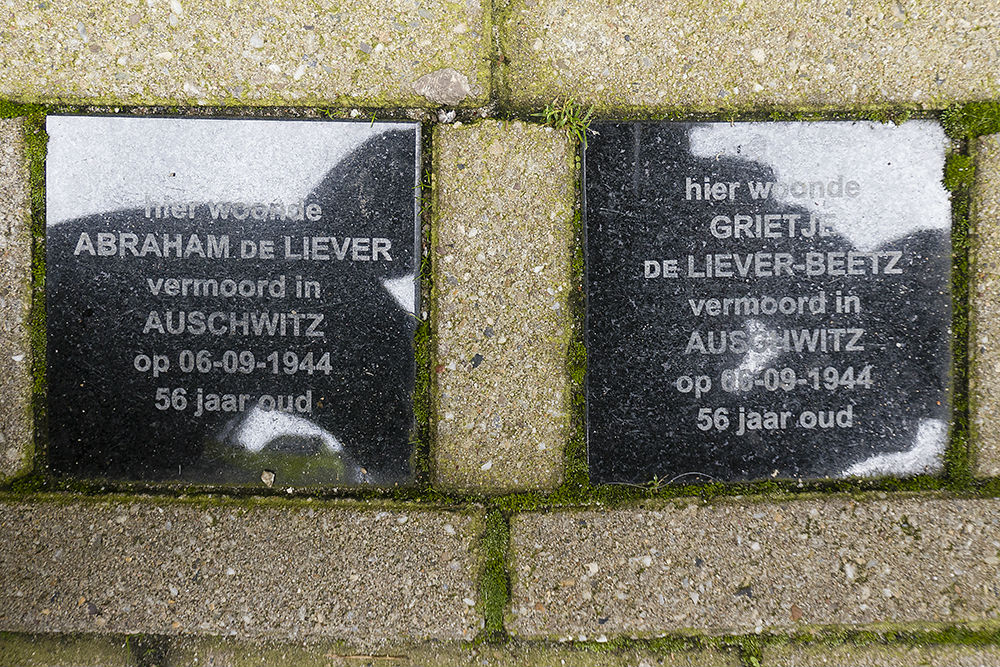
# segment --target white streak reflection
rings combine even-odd
[[[911,475],[937,472],[941,468],[947,433],[947,423],[937,419],[925,419],[920,422],[913,448],[904,452],[876,455],[853,465],[844,472],[844,476]]]
[[[233,435],[233,443],[245,450],[256,453],[261,451],[271,443],[284,438],[318,439],[322,441],[325,451],[331,453],[342,453],[344,448],[336,436],[304,418],[278,410],[263,410],[256,406],[247,412]]]

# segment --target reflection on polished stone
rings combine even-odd
[[[862,122],[762,123],[598,123],[586,151],[585,215],[587,239],[588,447],[592,476],[598,482],[696,481],[918,474],[940,470],[950,417],[950,202],[942,181],[947,140],[938,124],[916,120],[899,126]]]
[[[259,484],[263,471],[273,472],[275,485],[392,484],[410,479],[418,252],[417,200],[419,125],[391,123],[54,116],[48,119],[47,244],[49,465],[55,473],[93,478]]]

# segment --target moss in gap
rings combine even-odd
[[[888,641],[909,645],[917,646],[925,644],[957,644],[970,646],[993,645],[1000,645],[1000,629],[987,629],[954,625],[932,630],[913,630],[901,629],[887,634]],[[853,631],[848,631],[847,635],[850,640]]]
[[[510,537],[510,528],[508,520],[501,511],[494,510],[487,513],[481,544],[483,555],[483,564],[479,587],[484,619],[484,626],[477,640],[489,643],[504,643],[508,638],[504,625],[504,616],[510,593],[510,581],[506,566]]]
[[[594,107],[594,120],[625,121],[738,122],[762,122],[795,121],[799,122],[868,120],[873,122],[898,124],[914,119],[939,117],[935,112],[908,106],[861,105],[854,107],[836,107],[731,106],[709,109],[700,109],[660,106],[654,107],[631,105],[610,105],[597,103]],[[537,114],[545,109],[545,104],[526,104],[515,107],[501,106],[498,114],[505,119],[518,119],[528,122],[537,122]]]
[[[931,645],[1000,646],[1000,629],[984,624],[974,627],[967,624],[959,625],[923,626],[916,624],[900,624],[883,623],[865,628],[824,627],[795,631],[785,635],[762,635],[758,638],[765,646],[791,644],[828,646],[849,645],[855,646],[892,645],[915,647]]]
[[[658,485],[612,484],[593,486],[573,486],[564,484],[550,494],[535,492],[512,493],[491,500],[492,505],[508,513],[542,510],[553,508],[619,508],[640,506],[647,502],[661,502],[674,500],[709,502],[738,496],[748,502],[767,501],[776,502],[805,497],[848,497],[863,501],[875,493],[912,494],[932,494],[936,497],[992,497],[996,495],[977,486],[954,489],[941,477],[925,475],[911,478],[840,479],[803,482],[789,480],[736,483],[721,483],[677,485],[665,484]],[[989,488],[1000,488],[999,482]]]
[[[426,463],[429,483],[434,477],[434,438],[433,421],[436,410],[435,398],[438,394],[436,359],[436,347],[433,333],[436,329],[437,317],[437,287],[435,283],[436,257],[433,250],[438,244],[438,217],[439,213],[437,184],[435,176],[440,153],[428,149],[424,154],[426,165],[422,188],[422,194],[426,218],[426,229],[424,233],[428,251],[426,261],[421,263],[422,272],[426,271],[426,281],[428,340],[428,403],[427,407],[428,447]],[[432,141],[436,128],[428,126],[425,140]]]
[[[887,108],[876,108],[865,111],[862,115],[865,119],[885,124],[891,123],[898,125],[910,120],[913,116],[913,108],[885,107]]]
[[[628,654],[649,653],[655,655],[676,657],[676,654],[709,650],[716,650],[724,652],[740,651],[740,637],[728,636],[715,636],[699,634],[679,634],[649,638],[624,637],[620,636],[609,638],[605,641],[572,641],[569,645],[578,650],[585,650],[597,653]]]
[[[302,486],[289,493],[283,488],[269,489],[260,485],[232,486],[130,482],[98,479],[83,480],[30,475],[0,484],[0,493],[23,499],[38,494],[65,493],[86,497],[128,499],[127,494],[139,494],[168,501],[174,499],[216,505],[239,503],[302,507],[311,502],[371,502],[383,505],[453,511],[483,503],[508,513],[553,509],[636,507],[648,502],[660,503],[675,500],[708,502],[738,497],[748,502],[777,502],[806,497],[847,497],[865,501],[876,493],[910,494],[946,498],[1000,497],[1000,480],[980,480],[965,486],[956,486],[939,477],[925,476],[904,479],[882,478],[867,480],[830,480],[799,482],[789,480],[748,483],[718,483],[699,485],[637,485],[615,484],[597,486],[564,484],[551,493],[523,492],[488,498],[484,495],[442,491],[425,484],[384,488],[358,487],[335,488]]]
[[[5,665],[76,665],[110,666],[132,664],[131,658],[125,646],[125,636],[117,634],[16,632],[0,631],[0,664]]]
[[[509,107],[512,90],[510,79],[510,54],[513,50],[512,43],[514,36],[514,30],[509,29],[514,10],[515,0],[498,0],[490,3],[490,16],[491,31],[486,33],[491,40],[493,45],[488,56],[491,60],[491,101],[495,102],[498,108],[504,111],[510,111]]]
[[[135,634],[126,636],[125,645],[136,667],[165,667],[167,663],[167,657],[169,646],[169,639],[163,636],[144,634]]]
[[[0,494],[22,499],[38,498],[45,494],[77,494],[72,500],[91,498],[129,501],[129,494],[168,502],[176,500],[210,506],[240,504],[303,508],[314,502],[375,503],[382,507],[456,511],[482,504],[510,513],[555,509],[630,508],[673,501],[685,503],[722,501],[728,498],[739,498],[746,502],[782,502],[800,498],[851,498],[861,502],[871,501],[874,494],[881,498],[890,493],[898,496],[911,495],[927,498],[994,498],[1000,496],[1000,480],[979,480],[967,486],[955,488],[940,477],[927,476],[905,479],[837,480],[802,483],[787,481],[763,483],[723,483],[704,485],[665,485],[658,490],[642,485],[607,485],[573,489],[564,485],[552,493],[525,492],[489,497],[479,494],[448,493],[426,485],[385,488],[354,488],[298,487],[290,494],[283,489],[268,489],[262,486],[229,486],[135,483],[106,480],[78,480],[30,475],[0,484]]]
[[[11,100],[6,100],[0,99],[0,118],[31,117],[44,117],[45,109],[43,105],[32,103],[24,103]]]
[[[1000,101],[979,101],[950,107],[941,114],[941,120],[947,132],[954,140],[968,140],[981,136],[1000,132]]]
[[[950,439],[944,458],[946,479],[952,488],[957,489],[967,486],[972,480],[972,453],[970,449],[968,410],[968,385],[969,285],[969,231],[968,216],[971,186],[974,178],[974,166],[970,156],[953,151],[947,158],[944,179],[944,186],[951,191],[952,205],[952,226],[951,233],[952,263],[951,282],[952,304],[952,423]]]
[[[951,155],[946,169],[945,184],[952,192],[953,212],[952,238],[953,260],[952,286],[953,318],[953,357],[954,395],[952,441],[946,456],[946,467],[949,477],[958,485],[971,483],[973,477],[974,439],[970,437],[968,383],[968,341],[971,333],[969,319],[969,208],[975,172],[972,156],[955,153]],[[982,135],[1000,132],[1000,102],[975,102],[951,107],[941,114],[941,120],[948,134],[968,151],[976,138]]]
[[[24,144],[29,167],[31,257],[31,301],[28,319],[29,344],[32,352],[32,398],[31,405],[34,423],[33,444],[33,469],[44,470],[45,462],[47,425],[46,320],[45,295],[45,166],[48,138],[45,128],[44,109],[36,106],[24,106],[23,110],[28,111],[22,122]]]
[[[237,496],[221,493],[207,493],[170,495],[123,489],[110,490],[102,487],[82,490],[75,487],[58,488],[48,483],[42,490],[36,489],[22,494],[0,491],[0,502],[20,502],[59,505],[127,505],[137,503],[152,507],[180,506],[204,510],[218,509],[223,510],[279,509],[286,511],[301,511],[311,509],[335,510],[340,509],[365,512],[392,511],[409,512],[438,511],[463,516],[478,516],[487,499],[481,498],[479,503],[469,502],[467,498],[445,497],[435,500],[413,493],[407,496],[386,495],[378,497],[343,496],[339,497],[289,496],[282,494]]]
[[[420,486],[429,486],[431,477],[431,429],[433,344],[430,317],[422,318],[421,312],[417,312],[418,323],[415,333],[414,346],[416,370],[413,403],[415,426],[411,461],[416,481]],[[432,247],[433,163],[433,134],[431,126],[425,123],[421,128],[421,176],[417,188],[417,200],[419,204],[420,243],[417,250],[420,258],[418,281],[421,309],[430,311],[433,277],[431,266],[431,253],[423,251]]]
[[[975,172],[974,160],[971,156],[958,153],[952,153],[947,160],[945,170],[944,184],[947,189],[953,192],[967,192],[970,190],[974,180]]]
[[[488,91],[486,105],[495,108],[505,104],[510,97],[510,86],[507,73],[509,60],[508,55],[507,45],[502,36],[502,26],[510,16],[511,10],[510,3],[503,3],[499,1],[483,3],[482,10],[482,34],[490,45],[482,57],[485,61],[485,67],[476,69],[486,73]]]
[[[580,208],[580,193],[578,190],[572,230],[573,244],[571,248],[569,310],[573,322],[567,350],[567,371],[570,383],[570,429],[564,456],[564,488],[576,490],[582,490],[589,487],[589,478],[586,447],[585,383],[587,355],[584,339],[585,310],[583,229]]]
[[[204,118],[269,119],[299,120],[306,119],[349,120],[361,123],[370,122],[373,114],[377,114],[377,121],[392,121],[409,122],[430,118],[428,109],[416,107],[401,107],[397,105],[375,106],[345,103],[339,106],[331,106],[329,101],[317,101],[316,106],[288,106],[264,104],[250,105],[244,102],[233,105],[186,107],[164,104],[81,104],[19,105],[39,110],[40,114],[97,115]],[[0,111],[4,106],[0,102]]]
[[[414,413],[416,422],[414,431],[412,468],[418,481],[428,479],[430,470],[428,459],[429,455],[430,385],[431,342],[430,325],[428,321],[424,320],[419,322],[415,332],[415,351],[416,369],[414,395]],[[420,275],[423,275],[423,261]]]
[[[14,478],[0,487],[0,491],[11,493],[17,495],[26,495],[44,491],[46,485],[46,481],[42,474],[36,471],[25,475]]]
[[[741,656],[741,662],[749,667],[760,667],[763,662],[762,644],[758,636],[753,635],[747,637],[740,642]]]
[[[824,647],[851,646],[862,648],[866,646],[892,646],[919,647],[931,645],[1000,646],[1000,630],[986,623],[976,627],[966,625],[931,626],[916,624],[881,623],[860,629],[837,626],[816,626],[798,629],[785,634],[772,634],[712,635],[696,632],[644,638],[618,636],[602,641],[595,639],[564,643],[574,649],[602,653],[647,652],[657,655],[674,655],[680,652],[701,650],[738,651],[743,665],[757,667],[764,664],[764,650],[769,647],[794,645]],[[545,644],[545,642],[525,642],[529,644]]]

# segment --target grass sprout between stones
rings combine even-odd
[[[586,134],[591,121],[594,107],[592,106],[586,109],[572,98],[568,98],[561,103],[555,100],[545,107],[543,111],[531,115],[541,119],[545,124],[558,130],[564,130],[569,137],[574,137],[585,147],[587,143]]]

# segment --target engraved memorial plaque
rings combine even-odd
[[[766,123],[596,123],[585,156],[585,207],[588,308],[588,448],[592,478],[598,482],[742,480],[915,474],[939,471],[948,435],[950,408],[950,201],[942,181],[947,140],[939,124],[915,120],[898,126],[865,122]]]
[[[290,485],[394,483],[410,478],[415,313],[417,308],[419,125],[402,123],[54,116],[48,118],[47,198],[48,456],[54,473],[92,478]]]

